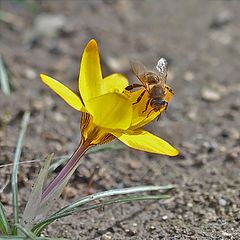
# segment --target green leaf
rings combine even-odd
[[[63,217],[68,216],[78,211],[84,211],[89,210],[94,208],[98,208],[103,206],[103,204],[97,205],[86,206],[86,205],[99,199],[106,205],[108,205],[119,202],[127,202],[141,200],[154,200],[165,199],[171,197],[168,195],[144,196],[132,196],[125,198],[120,198],[122,199],[117,198],[109,200],[102,200],[105,198],[117,195],[132,194],[132,193],[141,192],[154,191],[167,192],[175,187],[172,185],[168,185],[164,186],[143,186],[135,187],[120,189],[115,189],[90,195],[72,203],[56,212],[52,216],[45,220],[35,225],[32,230],[38,236],[42,231],[44,229],[50,224],[56,220]]]
[[[137,201],[145,201],[162,200],[171,198],[171,196],[169,195],[147,195],[143,196],[131,196],[123,198],[114,198],[110,200],[102,201],[102,202],[98,204],[94,204],[90,206],[88,206],[79,210],[83,211],[86,211],[94,209],[103,208],[103,207],[117,203],[125,203]],[[73,211],[72,213],[74,213]]]
[[[4,234],[6,234],[10,233],[10,229],[7,219],[5,212],[4,206],[3,206],[1,202],[0,203],[0,232]]]
[[[48,174],[48,169],[51,161],[53,157],[53,153],[52,155],[47,156],[35,182],[31,193],[28,201],[25,208],[21,222],[22,226],[27,229],[31,229],[34,224],[37,220],[36,219],[37,216],[41,214],[40,212],[39,214],[39,208],[41,200],[43,188]]]
[[[37,235],[38,235],[50,224],[54,222],[54,221],[64,217],[69,216],[77,212],[78,211],[88,211],[93,209],[102,208],[106,206],[111,205],[117,203],[126,203],[136,201],[142,201],[157,200],[168,199],[172,196],[168,195],[148,195],[144,196],[132,196],[124,198],[114,198],[110,200],[101,201],[101,203],[88,206],[84,208],[79,207],[79,208],[51,217],[44,221],[38,224],[33,228],[33,232]]]
[[[54,215],[57,215],[64,212],[72,210],[80,206],[82,206],[92,201],[93,201],[107,197],[118,195],[122,195],[135,193],[139,192],[156,191],[161,191],[162,193],[170,190],[174,188],[174,186],[172,185],[168,185],[164,186],[142,186],[134,187],[119,189],[114,189],[98,193],[93,194],[80,199],[81,200],[76,201],[65,207],[56,212]]]
[[[1,235],[1,240],[28,240],[30,239],[25,237],[19,236],[15,236],[5,235]]]
[[[16,148],[14,159],[12,174],[11,181],[12,191],[12,195],[13,215],[13,220],[15,225],[19,223],[19,217],[18,198],[18,181],[17,181],[19,162],[20,158],[22,149],[22,145],[24,137],[27,127],[30,117],[30,112],[25,112],[22,119],[21,128],[18,139],[17,143]],[[14,225],[13,231],[13,235],[17,235],[17,229]]]

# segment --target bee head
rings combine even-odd
[[[154,98],[152,99],[150,104],[153,109],[157,111],[161,109],[166,106],[167,102],[161,98]]]

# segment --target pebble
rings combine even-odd
[[[37,111],[41,111],[44,107],[44,105],[43,101],[37,100],[33,100],[31,104],[32,108]]]
[[[120,57],[118,58],[110,56],[106,57],[106,62],[107,66],[112,70],[110,71],[117,72],[125,72],[129,70],[130,68],[130,66],[128,58],[124,57]]]
[[[212,153],[213,152],[218,148],[218,144],[214,141],[209,141],[211,142],[207,141],[204,141],[206,142],[202,142],[204,143],[202,144],[205,149],[206,149],[208,153]]]
[[[232,43],[232,36],[227,33],[223,32],[215,31],[211,33],[210,36],[213,40],[218,42],[224,45],[228,45]]]
[[[68,187],[65,187],[62,194],[64,199],[70,199],[74,198],[77,194],[77,190],[74,188],[70,186],[66,186]]]
[[[223,207],[227,205],[227,201],[225,199],[221,198],[219,198],[218,202],[219,200],[219,205]]]
[[[163,220],[167,220],[168,218],[167,214],[166,216],[165,214],[162,218]]]
[[[187,207],[192,208],[193,206],[194,205],[190,202],[188,202],[187,205]]]
[[[210,29],[219,29],[226,25],[230,23],[233,18],[232,12],[230,12],[230,11],[226,9],[218,13],[218,15],[216,16],[215,17],[210,24]]]
[[[137,169],[141,167],[141,165],[140,161],[133,159],[135,160],[130,160],[128,165],[130,165],[128,166],[132,169]]]
[[[229,237],[227,238],[232,237],[232,234],[228,233],[224,231],[222,231],[222,236],[225,237]]]
[[[26,78],[30,79],[31,80],[35,79],[37,76],[37,75],[36,71],[30,68],[28,68],[25,70],[25,74]]]
[[[203,100],[210,102],[215,102],[220,100],[221,99],[221,95],[217,92],[211,89],[205,88],[201,90],[203,91],[202,92],[201,95]]]
[[[188,82],[192,82],[194,80],[195,76],[193,72],[187,71],[184,75],[184,80]]]
[[[58,112],[55,112],[57,113],[53,113],[55,114],[53,115],[55,120],[58,122],[66,122],[67,121],[66,117],[62,114]]]
[[[105,233],[105,234],[101,236],[101,240],[112,240],[113,238],[112,233],[110,232],[109,232]]]
[[[198,116],[197,109],[191,109],[187,114],[188,118],[192,120],[196,120]]]
[[[157,230],[156,229],[156,227],[152,225],[149,227],[150,232],[151,231]]]
[[[227,153],[225,161],[234,162],[240,159],[240,147],[238,146],[236,146],[236,147],[232,149],[232,150]]]
[[[53,37],[57,36],[60,31],[64,26],[66,23],[66,17],[63,15],[59,14],[55,14],[41,13],[35,18],[34,23],[34,27],[33,31],[34,31],[36,35],[46,36],[49,37]]]

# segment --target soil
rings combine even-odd
[[[144,62],[148,67],[153,67],[162,55],[170,62],[168,82],[175,92],[167,111],[159,120],[150,124],[147,129],[168,141],[180,150],[180,155],[174,158],[146,153],[127,148],[121,150],[100,152],[86,156],[70,182],[56,209],[86,193],[88,178],[97,164],[101,168],[94,177],[93,192],[122,187],[153,184],[157,185],[176,184],[176,189],[171,192],[173,198],[167,201],[139,202],[109,206],[100,211],[94,210],[74,215],[56,222],[47,229],[46,236],[63,237],[70,239],[239,239],[240,235],[240,83],[239,75],[240,63],[240,2],[223,0],[187,0],[177,1],[171,0],[153,1],[87,1],[67,0],[17,1],[1,0],[0,39],[0,51],[8,72],[11,89],[11,94],[7,96],[0,92],[0,186],[2,190],[0,199],[6,207],[8,214],[11,214],[11,200],[9,180],[13,158],[22,116],[25,110],[31,110],[31,117],[24,143],[20,171],[20,187],[19,204],[23,210],[32,184],[43,158],[52,152],[59,156],[72,153],[78,144],[80,136],[79,129],[79,113],[69,107],[39,80],[39,73],[43,72],[53,76],[77,92],[77,82],[80,58],[85,45],[91,38],[95,38],[99,44],[104,75],[114,72],[119,72],[128,76],[131,82],[136,80],[131,71],[128,60],[134,58]],[[35,160],[29,164],[25,161]]]

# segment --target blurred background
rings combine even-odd
[[[76,147],[79,141],[79,113],[69,107],[39,80],[39,73],[45,73],[54,77],[77,92],[77,83],[81,54],[86,44],[91,38],[95,38],[99,45],[104,76],[117,71],[127,76],[130,82],[138,81],[131,71],[129,60],[136,58],[152,69],[160,57],[165,57],[169,63],[169,72],[168,83],[173,89],[175,94],[170,103],[167,112],[161,115],[160,121],[154,121],[147,128],[173,145],[180,150],[180,155],[174,158],[145,153],[126,148],[119,151],[110,151],[86,156],[82,165],[73,178],[69,189],[75,193],[70,197],[67,193],[60,204],[64,204],[66,199],[83,194],[88,177],[97,163],[100,167],[100,172],[95,176],[94,191],[98,191],[118,187],[148,184],[165,184],[172,183],[177,185],[173,199],[165,203],[119,205],[113,208],[109,207],[102,212],[94,211],[56,223],[54,228],[49,228],[49,234],[74,239],[116,239],[169,239],[174,237],[184,239],[217,239],[222,238],[237,239],[240,235],[239,227],[240,139],[240,80],[239,76],[240,62],[240,1],[228,0],[158,0],[131,1],[127,0],[92,0],[88,1],[80,0],[0,0],[0,41],[1,67],[7,74],[10,85],[10,94],[0,90],[0,164],[4,165],[12,162],[17,137],[22,114],[26,110],[31,110],[31,120],[25,140],[22,161],[33,160],[40,160],[49,153],[53,152],[58,156],[71,153]],[[26,182],[33,179],[38,171],[38,163],[21,164],[21,201],[23,205],[30,187]],[[0,188],[8,181],[11,167],[0,167]],[[6,187],[0,196],[1,201],[9,204],[10,188]]]

